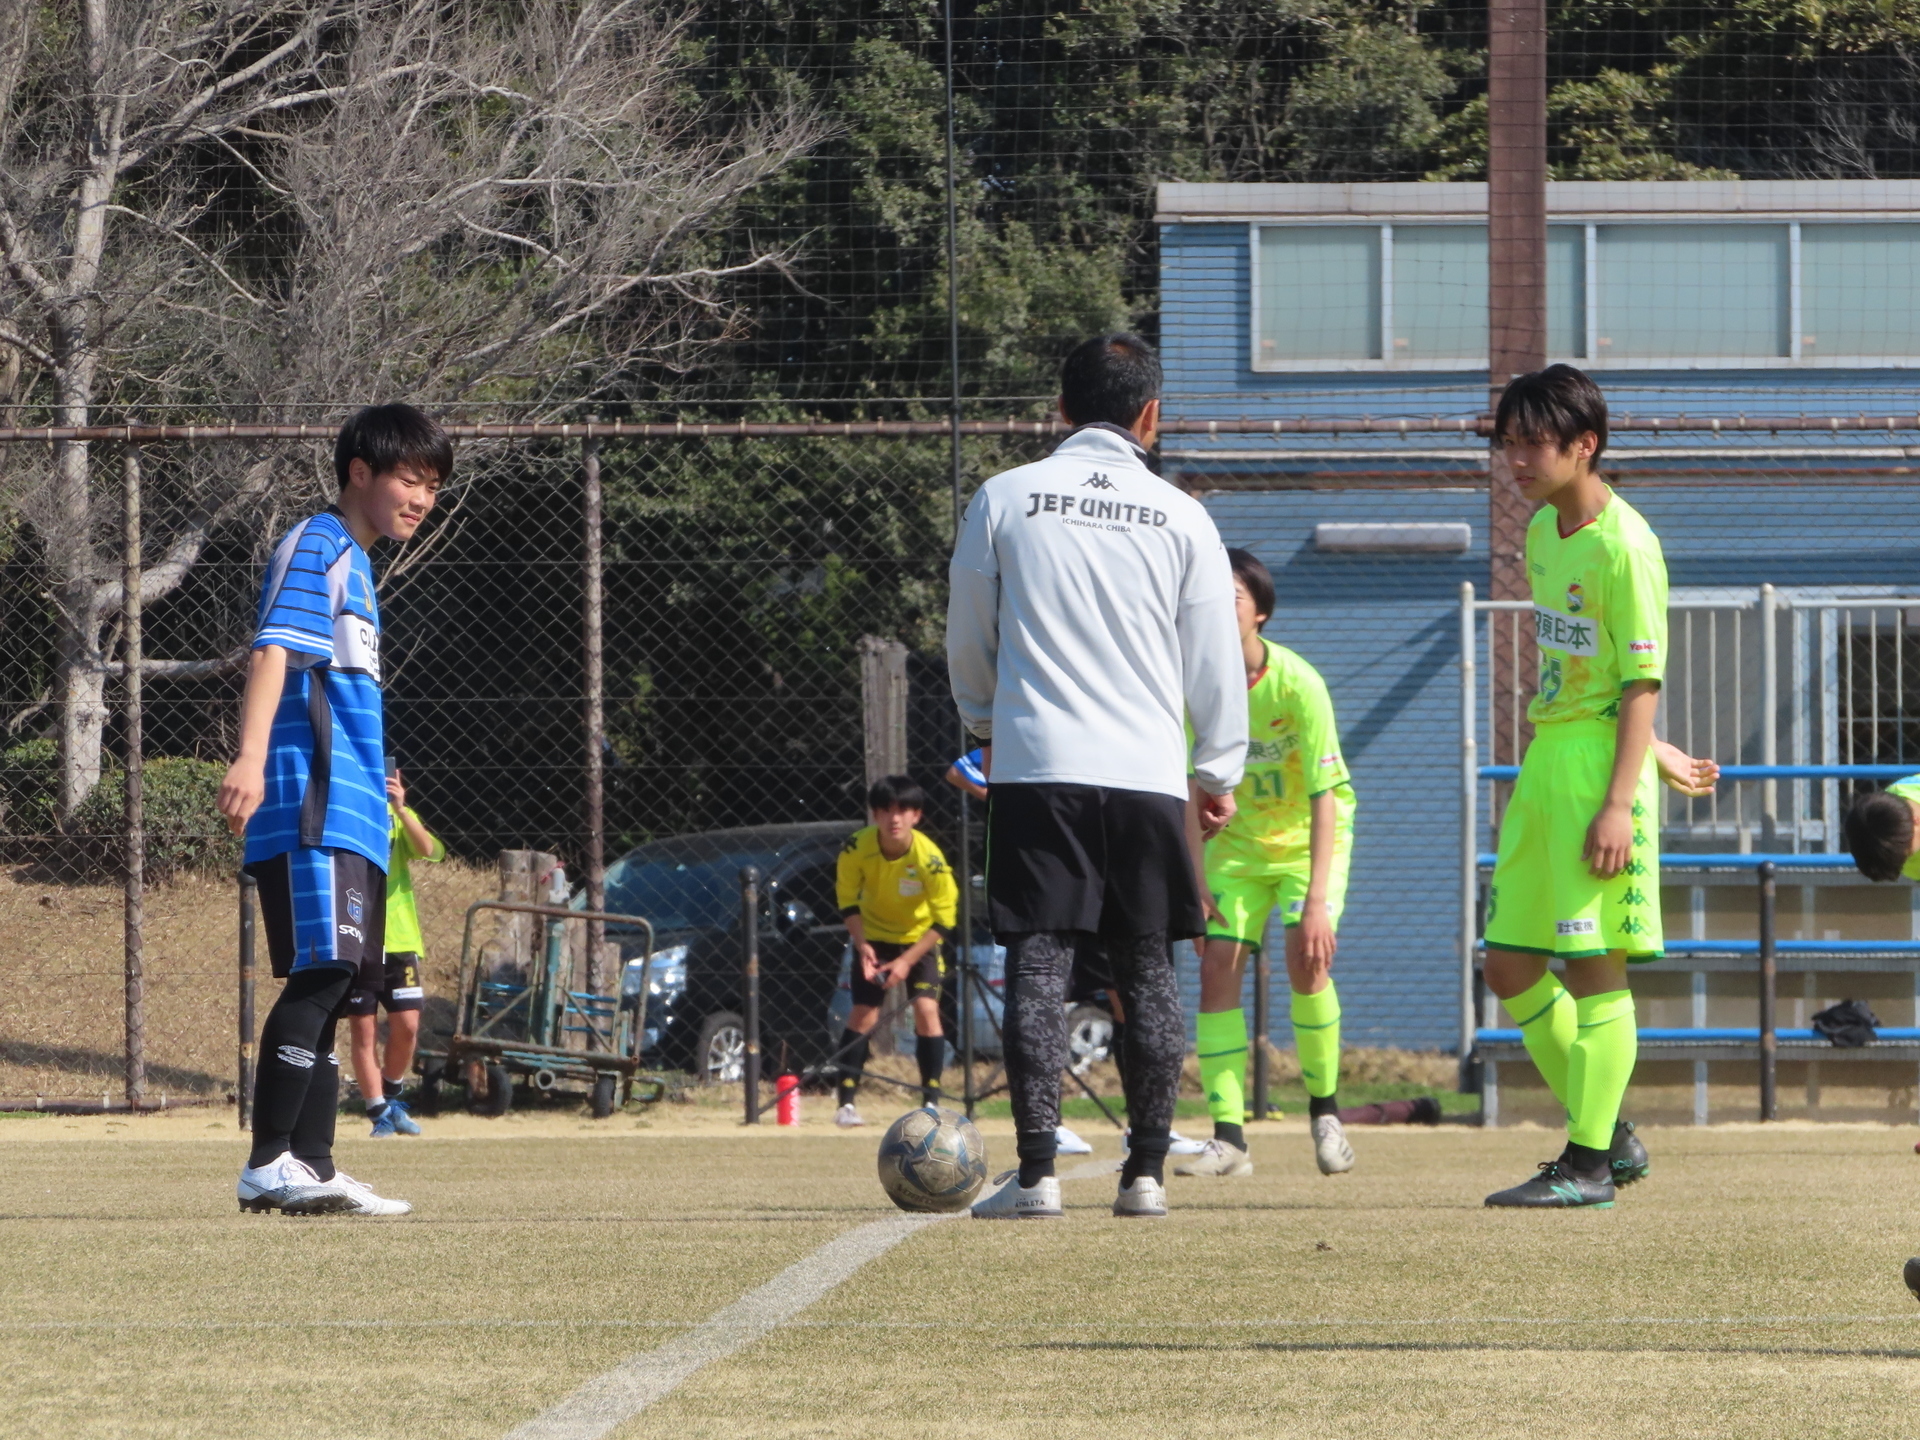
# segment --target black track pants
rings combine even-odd
[[[1009,988],[1005,1025],[1006,1060],[1016,1132],[1022,1136],[1050,1135],[1059,1123],[1060,1077],[1070,1058],[1064,1001],[1077,949],[1094,944],[1095,936],[1085,932],[1029,932],[1000,937],[1008,950]],[[1106,939],[1106,963],[1127,1015],[1124,1040],[1124,1087],[1135,1143],[1165,1134],[1170,1129],[1187,1040],[1170,948],[1164,933]]]

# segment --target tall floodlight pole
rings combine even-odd
[[[1546,364],[1546,0],[1491,0],[1489,9],[1488,172],[1490,410],[1512,377]],[[1526,599],[1531,594],[1524,559],[1525,532],[1532,508],[1506,473],[1496,447],[1490,461],[1490,595],[1497,600]],[[1535,663],[1530,626],[1523,626],[1515,644],[1490,645],[1496,703],[1493,707],[1492,763],[1517,763],[1523,726],[1510,699],[1523,691]]]

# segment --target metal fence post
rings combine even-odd
[[[1268,947],[1263,943],[1254,954],[1251,1074],[1251,1119],[1266,1120],[1268,1113],[1269,1067],[1267,1053],[1267,1042],[1270,1023],[1271,967]]]
[[[1760,985],[1759,1050],[1760,1120],[1777,1121],[1776,952],[1776,897],[1775,868],[1772,862],[1762,862],[1759,868],[1759,979]]]
[[[1764,766],[1778,765],[1778,662],[1776,592],[1772,583],[1761,584],[1759,595],[1761,635],[1762,677],[1761,758]],[[1763,782],[1761,835],[1763,852],[1778,849],[1778,781],[1769,778]]]
[[[956,1020],[959,1031],[960,1056],[963,1073],[963,1107],[968,1118],[973,1118],[977,1104],[974,1071],[974,1036],[971,1010],[973,949],[972,925],[971,795],[961,790],[959,816],[959,893],[957,907],[958,935],[958,1003]]]
[[[596,913],[605,910],[604,670],[603,651],[604,592],[603,587],[603,497],[598,442],[590,437],[582,442],[583,488],[583,662],[585,769],[585,854],[586,908]],[[586,988],[594,994],[609,994],[619,978],[603,975],[602,949],[606,933],[603,922],[589,921],[586,926]],[[590,1049],[596,1044],[593,1036],[588,1036]]]
[[[743,990],[744,1036],[743,1070],[745,1123],[759,1124],[758,1088],[760,1073],[760,967],[758,940],[758,896],[760,876],[756,867],[748,866],[740,871],[743,962]]]
[[[143,572],[141,522],[141,468],[138,448],[129,444],[123,451],[123,643],[125,714],[124,815],[124,1093],[130,1110],[137,1110],[144,1101],[146,1085],[144,990],[144,875],[145,843],[143,796],[143,652],[141,591]]]
[[[1477,802],[1478,772],[1477,750],[1475,586],[1469,581],[1460,585],[1459,639],[1461,676],[1461,770],[1460,1013],[1458,1048],[1459,1089],[1464,1093],[1473,1089],[1471,1057],[1477,1040],[1474,967],[1478,935],[1478,886],[1479,882]]]
[[[256,915],[257,883],[251,875],[242,870],[239,876],[239,957],[237,1103],[240,1129],[250,1130],[253,1116],[253,1098],[256,1057],[255,1005]]]

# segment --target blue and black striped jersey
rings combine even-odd
[[[281,645],[289,654],[285,686],[272,728],[265,771],[265,799],[247,826],[245,858],[249,863],[306,846],[344,848],[363,855],[384,870],[389,855],[389,815],[385,790],[383,721],[379,655],[379,617],[370,559],[353,538],[338,512],[330,510],[296,525],[276,546],[261,595],[253,648]]]

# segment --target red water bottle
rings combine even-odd
[[[784,1126],[794,1126],[799,1124],[799,1078],[792,1074],[785,1074],[777,1077],[777,1124]]]

